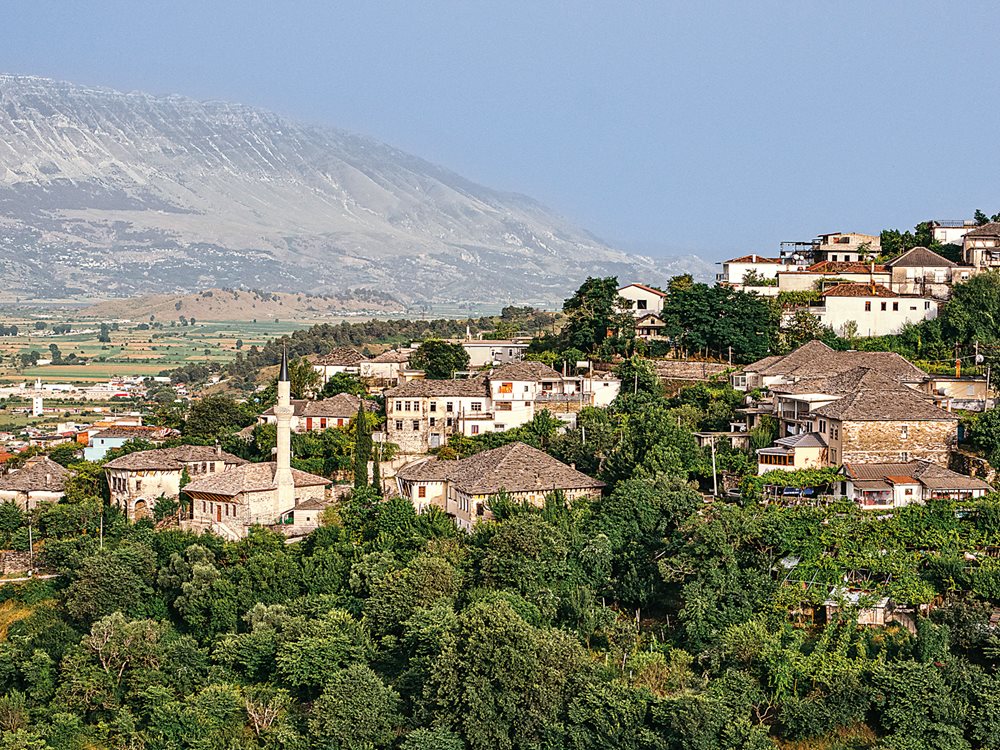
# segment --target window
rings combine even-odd
[[[412,423],[412,429],[417,432],[420,428],[420,424],[419,420],[413,420]]]
[[[636,309],[641,310],[646,310],[647,308],[647,301],[645,300],[637,300],[636,303]]]
[[[210,464],[209,462],[209,469],[210,473],[214,473],[216,470],[216,464],[215,462],[211,462]]]
[[[512,411],[512,403],[508,401],[501,401],[494,404],[496,411]]]
[[[454,410],[453,402],[448,401],[450,402],[446,402],[446,411],[449,412],[453,412]]]
[[[418,497],[421,498],[425,498],[426,496],[426,487],[424,486],[419,486],[418,489]]]
[[[404,411],[408,411],[407,412],[411,411],[411,402],[409,401],[405,401],[404,404]]]
[[[137,492],[141,491],[142,483],[141,481],[137,480],[135,484],[135,491]]]
[[[512,394],[513,388],[513,383],[504,382],[500,384],[498,392],[502,394]]]
[[[866,312],[870,312],[872,308],[871,305],[871,301],[866,301],[865,304],[865,310]]]
[[[320,418],[320,428],[322,429],[326,429],[327,427],[327,419],[325,418]]]
[[[830,462],[835,465],[837,464],[837,450],[835,449],[831,449],[830,452]]]
[[[449,417],[446,420],[446,426],[448,427],[452,427],[453,425],[453,418]]]
[[[429,420],[429,425],[430,427],[434,427],[436,423],[436,418],[434,417],[430,417]]]
[[[819,430],[820,432],[825,434],[827,430],[827,425],[826,420],[820,419],[819,422]]]
[[[470,410],[474,412],[482,412],[482,402],[472,402],[470,406]]]
[[[925,310],[929,310],[931,306],[931,305],[930,301],[925,301],[924,304],[924,308]]]
[[[831,256],[831,260],[834,262],[836,262],[838,260],[838,256],[835,254]]]
[[[437,403],[433,401],[429,403],[429,411],[432,412],[436,412],[436,409]]]
[[[899,311],[899,304],[898,302],[894,302],[893,301],[892,306],[893,311]]]
[[[401,420],[396,420],[395,423],[395,429],[401,431],[403,428],[403,421]]]
[[[913,493],[913,489],[911,488],[906,488],[904,492],[905,496],[911,496]]]
[[[900,431],[900,436],[903,440],[908,438],[908,425],[902,425]]]
[[[397,400],[395,403],[395,410],[398,411],[402,410],[402,402]]]
[[[881,311],[886,311],[887,309],[887,303],[883,301],[883,302],[880,303],[880,307]]]
[[[474,435],[478,435],[479,433],[479,425],[472,425],[471,428],[471,434]]]
[[[202,506],[202,511],[203,513],[207,512],[207,508],[205,500],[204,502],[203,500],[201,504]]]

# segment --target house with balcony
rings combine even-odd
[[[962,246],[964,238],[966,234],[974,229],[978,226],[974,219],[966,219],[964,220],[931,220],[927,222],[929,226],[934,241],[941,244],[950,244]]]
[[[841,262],[863,262],[880,254],[881,250],[881,236],[850,232],[835,232],[818,235],[813,247],[812,253],[814,262],[824,261]]]
[[[989,222],[966,233],[963,238],[963,259],[966,264],[980,271],[1000,269],[1000,222]]]
[[[751,254],[730,259],[722,262],[722,271],[716,277],[717,284],[741,291],[753,292],[761,296],[776,296],[778,292],[778,273],[787,270],[800,270],[804,265],[787,259],[770,257],[755,254]]]
[[[924,247],[915,247],[884,264],[890,275],[888,285],[891,290],[901,295],[920,296],[943,300],[951,296],[952,285],[968,280],[976,271],[975,267],[959,265]]]

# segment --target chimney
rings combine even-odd
[[[222,453],[221,444],[217,442],[215,446],[215,453],[217,457],[221,457]]]

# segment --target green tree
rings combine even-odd
[[[222,394],[207,396],[192,404],[184,425],[185,437],[204,442],[217,441],[226,435],[253,423],[254,417],[244,409],[231,397]]]
[[[317,746],[334,750],[372,750],[389,746],[393,739],[395,730],[402,722],[398,709],[399,699],[397,694],[383,683],[379,676],[366,666],[357,664],[336,672],[330,677],[322,694],[313,705],[309,720],[310,735]]]
[[[454,377],[457,372],[467,370],[469,366],[469,355],[461,344],[447,342],[439,339],[429,339],[421,343],[410,359],[410,367],[423,370],[427,379],[449,379]]]
[[[563,311],[567,319],[561,334],[563,349],[574,348],[587,353],[595,352],[609,338],[613,351],[625,351],[635,340],[635,320],[628,308],[628,303],[618,295],[618,279],[614,277],[594,278],[590,276],[564,304]]]
[[[346,393],[363,398],[367,396],[367,389],[357,376],[344,372],[340,372],[333,375],[327,382],[320,393],[321,398],[329,398],[342,393]]]
[[[359,490],[369,487],[369,464],[372,454],[372,442],[371,429],[365,408],[364,401],[361,401],[353,425],[355,429],[354,460],[354,487]]]

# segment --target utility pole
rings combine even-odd
[[[712,470],[713,472],[713,497],[718,497],[718,485],[717,480],[716,459],[715,438],[714,434],[711,439]]]
[[[29,538],[29,570],[33,572],[34,568],[33,561],[33,533],[31,519],[29,514],[28,530]]]

